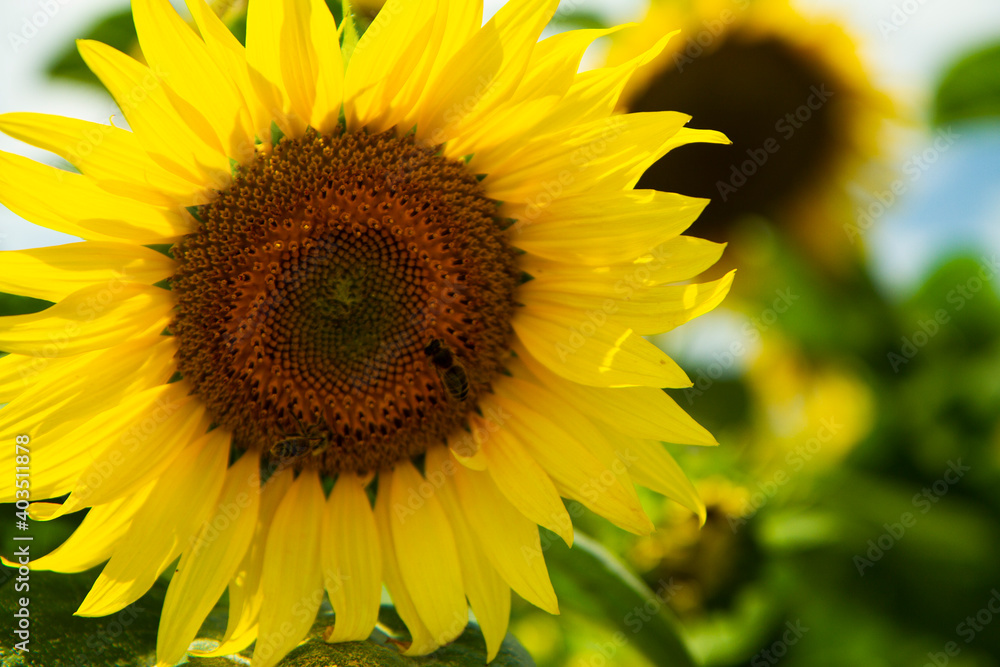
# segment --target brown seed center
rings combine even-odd
[[[509,345],[518,274],[514,252],[506,242],[496,215],[496,206],[465,166],[389,132],[377,135],[356,133],[322,136],[310,131],[302,140],[285,140],[238,172],[231,187],[199,210],[200,228],[173,248],[179,267],[171,283],[179,301],[172,329],[179,342],[178,366],[217,422],[233,431],[235,445],[330,474],[376,470],[421,453],[459,426],[498,372]]]

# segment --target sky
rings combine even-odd
[[[990,252],[1000,251],[1000,140],[1000,130],[996,127],[964,128],[948,150],[940,153],[903,199],[880,219],[868,235],[870,262],[883,287],[891,293],[904,294],[913,289],[923,274],[943,255],[965,247]],[[947,64],[971,47],[1000,39],[1000,1],[990,0],[799,0],[796,5],[810,14],[836,16],[852,30],[871,69],[872,78],[914,112],[918,120],[934,84]],[[99,17],[126,4],[123,0],[2,0],[0,8],[0,112],[27,111],[60,114],[104,123],[117,112],[112,103],[98,92],[71,84],[47,81],[42,73],[46,62]],[[30,225],[0,206],[0,250],[64,243],[71,238]],[[563,5],[596,9],[617,22],[641,18],[645,0],[566,0]],[[901,169],[930,146],[934,137],[918,130],[910,133],[894,147],[893,158]],[[0,149],[46,160],[48,155],[0,135]],[[486,0],[487,17],[503,4],[501,0]],[[12,39],[11,34],[25,37],[24,41]]]

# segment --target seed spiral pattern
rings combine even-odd
[[[497,207],[464,164],[443,157],[393,133],[338,132],[326,137],[311,130],[300,140],[285,139],[236,173],[232,186],[198,211],[199,229],[173,247],[178,266],[170,284],[179,301],[171,328],[178,341],[178,366],[217,423],[233,430],[235,446],[329,474],[374,471],[421,453],[459,427],[501,369],[502,358],[509,350],[519,272],[496,215]]]

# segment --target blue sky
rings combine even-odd
[[[959,138],[910,189],[908,196],[881,218],[868,237],[872,265],[886,290],[904,294],[941,255],[963,248],[994,252],[1000,250],[1000,129],[996,126],[961,129]],[[1000,3],[995,0],[804,0],[796,4],[811,14],[837,16],[852,28],[871,67],[873,78],[918,112],[929,99],[933,84],[948,62],[972,46],[1000,39]],[[4,26],[0,54],[0,111],[35,111],[73,116],[104,122],[117,111],[107,98],[84,88],[45,80],[41,73],[45,62],[103,13],[126,4],[120,0],[6,0],[0,4],[0,26]],[[30,225],[0,206],[0,249],[12,249],[65,242],[68,238]],[[565,4],[597,9],[618,22],[640,18],[645,4],[642,0],[568,0]],[[21,30],[44,5],[58,8],[26,43],[15,52],[8,33]],[[915,130],[894,146],[900,165],[927,147],[933,137]],[[44,159],[48,156],[0,135],[0,149]],[[486,0],[488,15],[503,3],[499,0]]]

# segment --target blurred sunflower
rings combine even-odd
[[[541,554],[537,524],[572,541],[572,525],[560,496],[573,498],[631,532],[650,532],[633,480],[704,513],[695,491],[660,441],[707,445],[716,441],[659,388],[690,385],[684,371],[641,336],[667,330],[713,308],[726,295],[733,275],[707,284],[679,284],[717,261],[723,246],[681,235],[706,202],[633,187],[645,169],[672,148],[694,141],[727,142],[718,132],[684,129],[688,116],[670,112],[612,115],[624,82],[666,42],[622,64],[578,74],[580,57],[602,30],[571,32],[535,44],[557,1],[512,0],[483,27],[481,2],[391,0],[358,42],[338,29],[323,0],[255,0],[250,6],[245,49],[202,0],[188,0],[196,32],[163,0],[133,0],[133,15],[147,66],[101,43],[81,41],[80,52],[120,105],[132,130],[28,112],[0,116],[0,130],[71,161],[81,174],[52,168],[15,155],[0,154],[0,202],[29,220],[85,239],[82,243],[0,254],[3,290],[58,302],[40,313],[0,321],[2,437],[30,436],[31,499],[67,497],[63,503],[34,503],[31,514],[41,520],[91,508],[76,533],[33,566],[70,573],[108,562],[77,614],[109,615],[138,599],[179,556],[159,622],[158,661],[166,666],[180,659],[228,584],[230,623],[216,655],[254,647],[253,666],[273,666],[308,633],[326,590],[336,615],[329,641],[364,640],[375,626],[383,581],[412,636],[407,654],[426,654],[462,633],[471,605],[493,657],[506,631],[511,589],[551,613],[558,605]],[[4,482],[3,502],[26,496]],[[0,463],[5,480],[14,480],[13,459]]]
[[[682,35],[631,78],[619,102],[619,109],[640,113],[674,108],[693,115],[697,123],[723,130],[733,141],[735,149],[686,148],[666,156],[647,171],[637,186],[696,194],[714,199],[701,218],[701,232],[714,241],[739,239],[739,223],[751,215],[770,218],[828,269],[842,268],[859,236],[845,232],[843,223],[854,219],[853,191],[858,185],[885,176],[870,162],[881,155],[880,138],[885,120],[893,114],[888,99],[871,85],[854,40],[841,25],[801,15],[785,0],[654,0],[640,28],[613,36],[608,61],[612,66],[630,60],[670,30],[683,25]]]
[[[761,348],[747,369],[746,380],[751,398],[752,444],[747,450],[751,460],[746,464],[759,478],[770,480],[780,470],[793,477],[804,469],[814,472],[828,469],[840,463],[871,430],[874,424],[875,398],[872,387],[847,364],[837,359],[810,359],[795,343],[775,333],[762,338]]]

